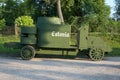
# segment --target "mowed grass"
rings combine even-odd
[[[120,42],[115,41],[111,40],[107,41],[109,42],[109,44],[112,48],[112,52],[109,53],[108,56],[120,56]]]
[[[4,36],[0,35],[0,54],[2,54],[9,53],[7,54],[17,53],[19,50],[8,47],[6,47],[5,48],[4,43],[13,42],[19,42],[19,37],[13,36]]]
[[[104,34],[95,32],[94,34],[94,32],[89,35],[94,36],[100,37],[112,48],[112,52],[111,52],[106,56],[120,56],[120,34],[119,33],[115,34],[114,34],[112,37],[110,33],[105,33],[107,34],[103,33]]]

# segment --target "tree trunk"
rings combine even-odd
[[[61,8],[61,4],[60,0],[58,0],[57,3],[57,5],[58,15],[61,21],[61,23],[64,23],[64,20]]]
[[[18,36],[18,28],[17,24],[15,24],[14,31],[15,31],[15,35]]]

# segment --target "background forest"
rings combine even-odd
[[[70,24],[79,25],[80,22],[83,21],[89,22],[90,27],[90,31],[97,31],[110,32],[111,30],[115,32],[115,33],[119,33],[120,31],[120,26],[119,28],[120,22],[119,24],[120,7],[120,2],[119,0],[115,0],[116,6],[115,11],[116,9],[116,12],[112,18],[110,18],[110,7],[106,5],[105,4],[105,0],[61,0],[61,5],[65,22]],[[58,16],[57,14],[56,5],[56,1],[58,0],[0,0],[0,26],[1,26],[0,28],[2,28],[5,26],[3,25],[11,26],[15,25],[15,19],[21,16],[31,16],[34,21],[34,25],[36,22],[38,17],[41,16]]]

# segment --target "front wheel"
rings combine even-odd
[[[21,50],[21,58],[24,60],[28,60],[32,59],[35,55],[35,50],[32,46],[26,45],[28,46],[24,46]]]
[[[91,50],[90,48],[89,54],[89,58],[90,56],[91,60],[96,61],[102,60],[104,57],[104,51],[98,48],[92,48]]]

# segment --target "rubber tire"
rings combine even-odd
[[[35,51],[34,47],[33,47],[29,45],[25,46],[21,49],[21,58],[24,60],[29,60],[35,57]]]

